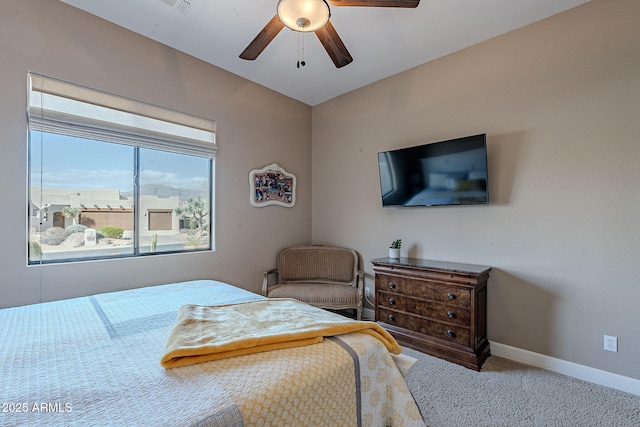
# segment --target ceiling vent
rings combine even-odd
[[[198,0],[161,0],[171,6],[177,11],[183,14],[188,14],[192,7]]]

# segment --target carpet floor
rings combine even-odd
[[[406,380],[428,427],[518,427],[522,426],[549,427],[640,427],[640,396],[601,386],[553,372],[522,364],[495,356],[490,356],[479,372],[405,348],[405,353],[418,359]]]

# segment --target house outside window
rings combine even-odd
[[[213,249],[213,183],[216,148],[215,139],[215,122],[86,88],[29,72],[29,155],[28,264],[36,264],[201,251]]]

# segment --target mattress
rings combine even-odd
[[[170,369],[161,368],[160,359],[180,307],[186,304],[215,305],[255,300],[263,297],[222,282],[203,280],[156,286],[0,310],[0,426],[297,426],[309,425],[328,426],[424,426],[422,419],[403,378],[384,345],[368,334],[352,333],[329,338],[318,344],[254,354]]]

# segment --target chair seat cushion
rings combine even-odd
[[[344,306],[349,305],[354,306],[358,304],[358,298],[357,287],[348,285],[330,284],[320,284],[306,283],[302,284],[296,283],[294,284],[289,283],[285,284],[278,284],[269,288],[268,297],[273,298],[292,298],[313,305]]]

